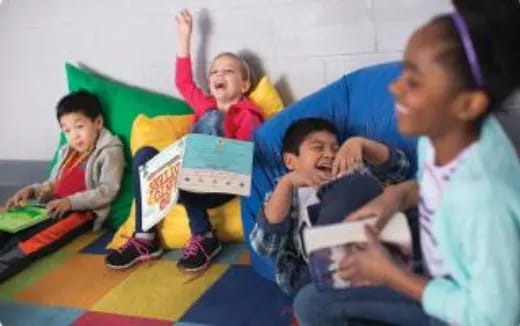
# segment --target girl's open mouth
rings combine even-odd
[[[214,84],[214,88],[218,90],[220,89],[224,89],[225,87],[225,83],[220,81],[221,82],[215,82]]]
[[[411,110],[407,107],[398,103],[395,104],[395,109],[397,113],[404,114],[408,114],[410,111]]]

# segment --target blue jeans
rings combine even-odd
[[[190,230],[193,235],[204,234],[212,230],[207,211],[209,209],[217,207],[234,198],[234,195],[214,193],[206,194],[194,193],[180,190],[179,194],[179,198],[178,202],[184,204],[189,220]],[[133,184],[135,196],[135,200],[136,232],[143,232],[142,225],[142,203],[140,181],[138,170],[139,166],[145,163],[155,156],[158,152],[154,147],[146,146],[139,149],[135,154],[132,161],[133,177]],[[154,232],[153,229],[148,232]]]
[[[380,322],[391,325],[430,326],[436,326],[447,325],[426,314],[418,302],[388,287],[354,287],[341,290],[319,291],[313,284],[309,284],[300,290],[295,297],[294,308],[299,324],[303,326],[326,325],[336,325],[347,326],[349,319],[357,319]]]

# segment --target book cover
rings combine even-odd
[[[253,160],[253,143],[226,138],[200,134],[191,134],[186,137],[185,154],[179,181],[179,188],[188,191],[203,193],[226,193],[246,196],[250,195],[252,166]]]
[[[180,189],[193,192],[204,193],[226,193],[246,196],[250,194],[253,153],[253,143],[214,136],[199,134],[189,134],[169,146],[139,168],[143,216],[142,226],[145,231],[150,229],[164,218],[177,202]]]
[[[340,263],[344,257],[357,251],[362,250],[363,245],[366,241],[364,228],[366,224],[374,225],[376,218],[371,218],[358,221],[345,222],[321,226],[311,227],[304,230],[303,238],[309,259],[309,266],[312,278],[318,289],[323,290],[334,288],[344,288],[350,286],[349,282],[342,279],[339,275],[339,271]],[[409,252],[411,248],[411,235],[405,215],[401,213],[397,213],[390,220],[378,236],[383,243],[387,244],[392,256],[402,263],[400,250],[404,253]]]
[[[51,217],[45,208],[39,205],[28,205],[24,207],[14,208],[0,213],[0,230],[11,233],[15,233],[21,230],[23,230],[32,226]]]
[[[148,230],[159,222],[163,218],[164,218],[176,203],[178,198],[178,188],[177,186],[178,178],[182,165],[185,146],[185,139],[183,138],[169,146],[155,156],[145,164],[139,167],[142,207],[142,226],[144,231]]]

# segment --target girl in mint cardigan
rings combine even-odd
[[[504,100],[520,83],[519,59],[520,10],[516,1],[495,2],[488,8],[462,8],[454,14],[439,16],[413,34],[405,50],[403,73],[390,87],[396,99],[396,115],[399,128],[403,134],[422,136],[418,144],[419,168],[417,179],[386,188],[383,194],[349,216],[350,220],[377,215],[382,225],[395,213],[418,205],[420,216],[421,244],[427,275],[416,275],[402,269],[393,262],[377,238],[377,229],[366,227],[368,244],[364,251],[345,257],[341,263],[341,276],[353,284],[349,289],[338,291],[320,292],[312,284],[304,288],[295,297],[295,312],[301,325],[345,325],[348,319],[359,318],[400,325],[520,325],[520,164],[508,123],[518,129],[520,120],[512,121],[515,115],[509,112],[491,113],[496,108],[505,108]],[[475,0],[466,6],[485,6]]]

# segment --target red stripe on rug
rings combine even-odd
[[[112,326],[172,326],[172,321],[128,316],[122,315],[98,312],[87,312],[78,319],[71,324],[74,326],[105,326],[103,325]]]

